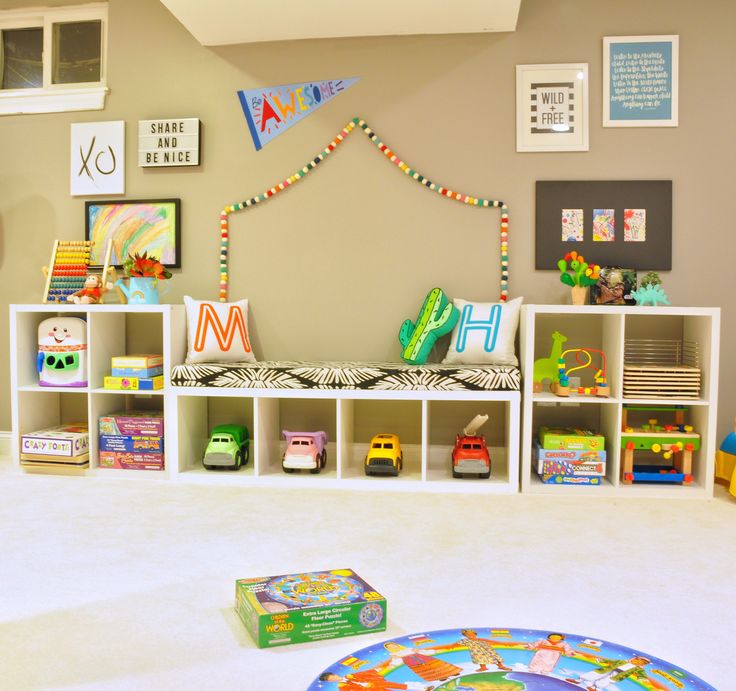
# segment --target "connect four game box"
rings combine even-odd
[[[386,629],[387,600],[349,568],[324,571],[256,578],[240,579],[236,581],[236,610],[257,645],[261,648],[382,631]]]

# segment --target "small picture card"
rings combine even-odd
[[[615,213],[614,209],[593,209],[593,241],[602,242],[613,242],[615,239]]]
[[[562,241],[567,242],[567,241],[582,242],[584,238],[584,216],[583,209],[562,209],[561,224],[561,235]]]
[[[646,242],[646,209],[624,209],[624,242]]]

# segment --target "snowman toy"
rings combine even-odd
[[[87,325],[85,320],[77,317],[56,317],[43,320],[38,326],[38,345],[37,368],[39,375],[39,385],[53,387],[84,387],[88,386],[87,369]]]

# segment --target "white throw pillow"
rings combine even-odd
[[[457,299],[453,300],[454,305],[461,313],[452,333],[450,345],[442,364],[486,364],[519,366],[515,351],[515,339],[518,326],[520,309],[523,298],[517,298],[504,303],[480,303]]]
[[[248,300],[244,299],[236,302],[228,303],[195,300],[185,295],[184,300],[187,316],[188,350],[186,360],[187,364],[207,362],[256,362],[248,330]]]

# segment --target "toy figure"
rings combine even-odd
[[[564,641],[564,635],[556,633],[548,634],[547,639],[540,639],[532,643],[526,644],[527,649],[536,651],[528,667],[529,672],[541,674],[551,674],[560,658],[563,654],[569,657],[574,652],[571,646]]]
[[[598,691],[606,688],[612,684],[632,677],[637,680],[647,680],[654,688],[667,689],[646,674],[643,668],[652,661],[642,655],[635,655],[628,660],[599,660],[600,666],[593,670],[580,675],[579,680],[567,679],[571,683],[582,684],[590,691]]]
[[[567,342],[568,338],[556,330],[552,335],[553,344],[549,356],[545,358],[540,358],[534,362],[533,387],[534,392],[542,392],[543,380],[548,379],[552,385],[559,383],[559,373],[558,369],[559,361],[563,348],[563,344]]]
[[[443,660],[431,657],[435,650],[409,648],[392,641],[384,642],[384,647],[391,657],[384,665],[397,664],[404,664],[415,674],[425,681],[444,681],[463,672],[461,668]]]
[[[94,274],[88,274],[84,283],[84,288],[68,296],[66,301],[78,304],[97,304],[101,302],[103,293],[113,288],[113,283],[109,282],[104,285],[101,276]]]
[[[479,665],[477,672],[487,671],[487,664],[496,665],[500,670],[507,671],[511,671],[511,667],[505,666],[503,660],[493,647],[497,642],[490,639],[483,638],[479,638],[476,631],[471,629],[464,629],[460,631],[464,637],[457,643],[466,647],[469,651],[472,662]]]

